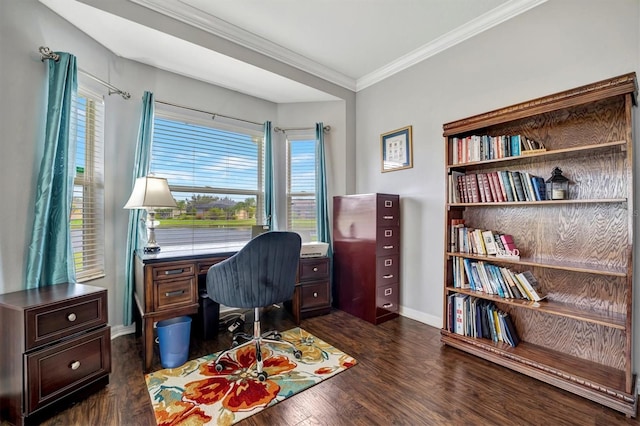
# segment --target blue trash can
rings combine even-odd
[[[191,323],[192,319],[188,316],[183,316],[161,321],[156,324],[160,350],[161,364],[163,368],[175,368],[180,366],[187,362],[189,351]]]

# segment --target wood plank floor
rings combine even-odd
[[[301,327],[357,359],[358,365],[286,400],[244,421],[242,425],[536,425],[639,425],[640,421],[518,373],[506,369],[441,344],[438,329],[403,317],[375,326],[340,311],[333,311],[327,315],[303,320]],[[154,418],[142,371],[140,339],[131,334],[112,340],[113,371],[107,387],[49,418],[43,425],[155,425]],[[194,358],[214,352],[227,346],[230,341],[229,333],[221,332],[215,340],[203,341],[195,336],[191,339],[190,357]],[[290,315],[282,309],[271,309],[263,314],[263,330],[271,326],[283,330],[293,327]],[[161,368],[156,348],[153,370]]]

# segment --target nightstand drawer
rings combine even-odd
[[[300,259],[299,268],[299,276],[298,278],[299,282],[308,281],[312,281],[328,277],[329,273],[329,263],[328,258],[324,257],[322,258],[312,258]]]
[[[153,280],[162,280],[173,279],[190,276],[195,276],[195,269],[193,263],[176,263],[176,264],[157,266],[153,267],[152,272]]]
[[[53,304],[30,309],[25,312],[26,328],[25,338],[27,351],[32,349],[76,333],[103,325],[107,323],[107,290],[79,297],[63,300]]]
[[[161,281],[157,282],[155,288],[154,307],[154,311],[158,311],[166,309],[173,309],[177,307],[189,305],[193,304],[197,304],[197,284],[194,276],[189,278],[170,281]]]
[[[100,329],[63,342],[59,344],[25,355],[27,367],[26,377],[27,395],[25,402],[27,406],[26,412],[31,413],[63,396],[80,388],[98,378],[111,372],[110,341],[110,327],[106,326]]]
[[[329,306],[330,302],[329,293],[329,281],[322,281],[320,282],[300,285],[301,296],[300,305],[300,309],[303,310],[320,306]]]

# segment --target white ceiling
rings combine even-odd
[[[191,26],[224,38],[353,91],[361,90],[437,53],[524,12],[548,0],[234,0],[125,0],[144,7],[150,16],[158,12]],[[281,103],[332,100],[334,96],[204,47],[140,24],[131,18],[102,10],[102,2],[87,0],[39,0],[45,5],[100,43],[116,55],[274,102]],[[47,46],[54,50],[64,50],[64,46]]]

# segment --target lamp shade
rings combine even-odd
[[[172,196],[166,179],[157,177],[147,176],[136,179],[132,193],[124,208],[129,209],[156,208],[162,208],[177,207],[175,200]]]

